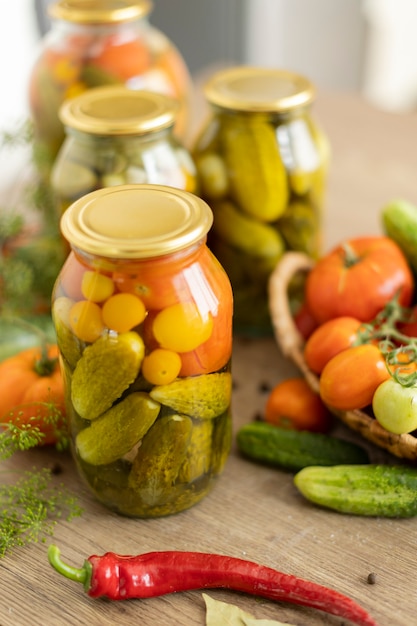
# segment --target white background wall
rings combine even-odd
[[[0,132],[14,131],[17,126],[28,118],[28,107],[27,88],[30,69],[34,60],[34,56],[38,43],[38,35],[36,29],[35,17],[31,0],[14,0],[3,7],[3,14],[0,19],[0,83],[1,87],[0,102]],[[21,179],[27,174],[26,164],[29,158],[26,149],[12,149],[0,148],[0,211],[5,203],[9,208],[18,198]]]
[[[365,22],[362,10],[362,0],[247,0],[246,40],[247,40],[247,60],[263,65],[279,66],[305,74],[319,86],[328,89],[338,89],[357,90],[361,89],[365,41]]]
[[[0,22],[0,83],[2,87],[0,101],[0,127],[4,128],[9,123],[27,113],[27,87],[29,71],[32,64],[37,43],[38,37],[32,0],[14,0],[3,7]]]

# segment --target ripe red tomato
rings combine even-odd
[[[265,409],[265,421],[274,425],[284,428],[296,430],[306,430],[314,432],[328,432],[333,422],[333,418],[318,394],[314,392],[303,378],[290,378],[279,383],[274,387],[268,397]]]
[[[304,340],[308,339],[314,330],[318,327],[318,323],[313,317],[306,304],[307,303],[303,303],[294,316],[294,322],[297,329],[304,339]]]
[[[404,255],[398,245],[392,240],[384,236],[354,238],[341,244],[319,260],[309,274],[306,281],[306,303],[314,318],[321,323],[333,318],[348,315],[365,322],[371,321],[398,292],[399,294],[399,304],[406,307],[410,305],[414,289],[414,279]]]
[[[320,374],[328,361],[341,351],[351,347],[357,338],[359,330],[361,326],[361,322],[355,318],[347,316],[342,316],[330,320],[321,325],[311,334],[306,343],[304,349],[304,358],[309,368],[315,373]]]
[[[379,385],[390,377],[385,361],[378,347],[373,344],[365,344],[344,350],[332,358],[323,369],[320,379],[320,395],[324,403],[328,406],[340,410],[347,410],[362,409],[371,404],[374,393]]]
[[[417,306],[414,306],[410,311],[407,320],[398,324],[398,330],[403,334],[408,336],[406,337],[417,337]]]

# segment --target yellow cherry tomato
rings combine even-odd
[[[69,314],[69,320],[72,330],[79,339],[88,343],[91,343],[97,340],[104,330],[101,309],[99,305],[93,302],[86,300],[82,300],[75,303],[71,308]]]
[[[105,275],[92,271],[88,270],[84,272],[82,277],[81,290],[84,297],[93,302],[102,302],[106,300],[114,293],[115,287],[113,280]]]
[[[155,385],[162,385],[171,383],[178,377],[182,364],[181,358],[178,353],[168,350],[160,348],[157,348],[144,358],[142,365],[142,373],[147,381]]]
[[[213,327],[213,319],[211,314],[202,315],[195,304],[191,302],[175,304],[164,309],[158,313],[153,322],[153,333],[160,346],[167,349],[182,353],[194,350],[200,345],[209,339],[212,333]]]
[[[120,293],[112,296],[103,304],[102,313],[104,324],[110,329],[120,333],[126,332],[138,325],[142,323],[146,315],[146,309],[142,300],[133,294],[125,293]]]

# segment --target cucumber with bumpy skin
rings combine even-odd
[[[400,199],[392,201],[382,208],[381,215],[383,228],[386,235],[396,242],[401,249],[413,271],[417,274],[417,206],[410,202]]]
[[[237,432],[237,444],[240,451],[246,456],[256,461],[273,466],[281,467],[285,469],[296,471],[311,465],[320,465],[327,466],[343,464],[363,464],[369,461],[368,453],[362,447],[350,442],[319,433],[284,429],[267,423],[259,421],[245,425]]]
[[[329,467],[306,467],[296,474],[294,478],[294,484],[303,496],[310,501],[316,504],[342,513],[373,517],[400,518],[409,518],[417,515],[417,469],[404,466],[393,466],[374,464],[367,465],[345,465]]]

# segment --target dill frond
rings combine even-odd
[[[77,501],[66,489],[63,483],[57,486],[52,483],[53,476],[51,470],[45,468],[35,469],[24,473],[18,481],[11,485],[4,484],[0,486],[0,559],[15,548],[28,544],[46,540],[46,536],[51,536],[58,520],[63,519],[69,521],[75,517],[82,515],[82,510]]]

